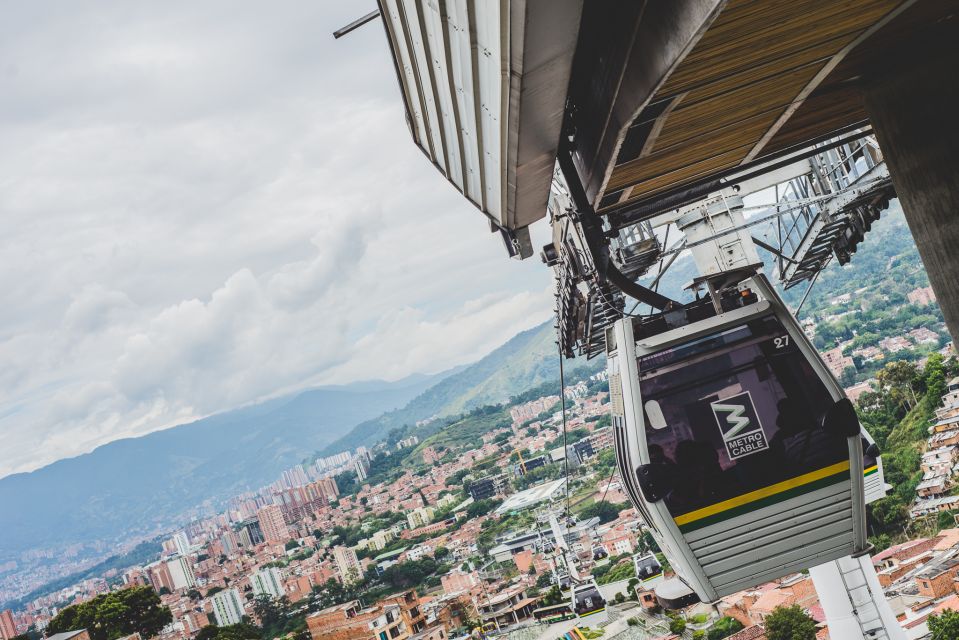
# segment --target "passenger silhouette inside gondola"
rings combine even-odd
[[[676,458],[676,472],[674,476],[674,489],[669,495],[670,508],[675,512],[684,513],[725,499],[723,473],[717,452],[711,443],[691,440],[684,440],[677,445],[675,454]]]
[[[650,458],[650,463],[663,465],[667,467],[672,471],[675,469],[675,464],[669,457],[665,455],[663,448],[657,444],[648,444],[648,450]]]
[[[778,418],[776,422],[778,429],[771,442],[771,448],[782,457],[783,463],[795,474],[805,473],[843,458],[847,452],[844,440],[823,430],[820,422],[803,406],[789,398],[784,398],[777,403]]]

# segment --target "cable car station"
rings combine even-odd
[[[868,231],[892,198],[899,197],[952,336],[959,337],[959,176],[956,163],[959,135],[952,121],[959,94],[959,1],[868,0],[840,4],[807,0],[561,0],[465,1],[377,0],[413,141],[448,182],[485,215],[513,258],[539,256],[555,273],[560,356],[606,356],[618,466],[626,491],[678,576],[664,580],[656,557],[636,558],[637,573],[667,607],[707,601],[801,570],[810,569],[835,638],[905,638],[885,600],[870,559],[865,527],[866,504],[885,495],[880,453],[859,423],[854,408],[772,285],[811,287],[832,259],[843,265],[868,246]],[[571,608],[577,617],[605,615],[605,602],[591,579],[582,579],[570,562]],[[660,291],[661,275],[685,252],[691,253],[699,275],[682,291]],[[546,217],[553,239],[541,248],[533,246],[529,226]],[[773,273],[764,273],[757,245],[775,256]],[[758,225],[773,225],[773,238],[752,236]],[[337,37],[377,17],[376,11],[337,33]],[[565,543],[554,518],[558,553]],[[759,209],[749,202],[772,193]]]

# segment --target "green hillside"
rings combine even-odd
[[[549,381],[558,380],[558,356],[553,325],[550,321],[519,334],[477,362],[446,378],[419,395],[403,407],[359,424],[348,433],[323,449],[318,455],[328,455],[362,446],[370,446],[385,439],[390,431],[425,420],[460,415],[478,407],[499,404],[530,388]]]

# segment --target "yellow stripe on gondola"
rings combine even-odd
[[[867,476],[877,471],[878,469],[878,465],[874,465],[864,470],[864,476]]]
[[[684,514],[673,519],[677,525],[684,525],[705,518],[793,489],[848,470],[850,466],[849,461],[845,461],[784,481]]]

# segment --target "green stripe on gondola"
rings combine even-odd
[[[759,509],[845,481],[849,479],[849,471],[843,471],[788,490],[723,511],[719,513],[696,520],[687,524],[679,525],[679,530],[683,533],[691,532]]]

